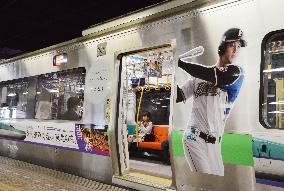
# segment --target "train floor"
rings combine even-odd
[[[130,161],[130,171],[133,172],[138,172],[146,174],[163,178],[170,179],[172,178],[172,175],[171,166],[160,161],[156,161],[140,158],[132,158]]]
[[[93,190],[102,191],[126,191],[127,189],[90,180],[84,178],[50,169],[24,162],[0,156],[0,191],[76,191],[80,190],[85,191],[95,191]]]

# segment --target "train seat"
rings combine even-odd
[[[163,142],[168,140],[168,126],[164,125],[155,125],[153,128],[153,132],[155,136],[155,141],[153,142],[140,142],[139,144],[139,148],[142,149],[160,150],[162,150],[162,144]]]

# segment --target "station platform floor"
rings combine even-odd
[[[98,182],[73,175],[39,166],[5,157],[0,156],[0,191],[96,191],[127,191],[127,189],[103,183]]]
[[[80,177],[70,174],[50,169],[36,165],[21,161],[1,156],[0,157],[0,191],[129,191],[134,189],[123,188],[116,185],[112,185],[99,182]],[[275,191],[280,191],[284,190],[284,187],[280,186],[271,185],[267,184],[257,183],[256,186],[256,190]]]

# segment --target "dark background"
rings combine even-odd
[[[169,125],[170,105],[170,99],[171,91],[167,91],[163,88],[162,87],[159,91],[155,91],[154,89],[155,88],[151,89],[151,93],[149,93],[145,91],[143,93],[143,98],[141,103],[140,114],[139,120],[142,120],[142,113],[147,111],[151,113],[151,120],[154,126],[155,125]],[[137,105],[138,107],[140,98],[141,92],[136,91],[136,107]],[[136,112],[135,117],[137,114]]]
[[[0,59],[4,59],[43,48],[82,36],[82,31],[93,25],[133,12],[144,9],[146,7],[153,6],[165,0],[118,0],[114,1],[106,0],[47,0],[0,0],[0,54]]]

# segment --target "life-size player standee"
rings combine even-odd
[[[246,47],[246,42],[243,38],[243,31],[237,28],[231,28],[224,33],[218,49],[219,59],[215,65],[209,67],[185,61],[191,56],[191,51],[181,55],[177,65],[192,76],[181,88],[177,86],[177,102],[184,102],[191,97],[193,97],[193,104],[191,114],[191,119],[185,131],[183,138],[184,152],[188,163],[193,171],[224,176],[224,169],[221,151],[221,138],[223,134],[226,121],[241,88],[244,76],[243,71],[241,67],[233,64],[235,57],[238,55],[240,47]]]

